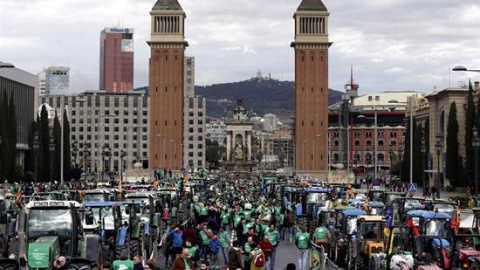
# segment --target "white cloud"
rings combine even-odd
[[[343,85],[350,75],[350,65],[354,66],[356,80],[360,83],[360,93],[396,89],[430,91],[435,84],[440,89],[448,86],[448,82],[468,79],[479,80],[478,74],[450,73],[449,68],[461,64],[471,68],[480,68],[480,3],[476,0],[453,1],[449,0],[373,0],[365,1],[343,0],[323,0],[330,12],[329,29],[330,40],[334,43],[330,49],[330,88],[343,89]],[[72,69],[72,87],[74,91],[98,88],[99,33],[105,27],[121,25],[135,29],[135,86],[145,86],[148,82],[148,62],[150,50],[146,42],[150,36],[150,21],[149,12],[156,0],[0,0],[0,60],[14,63],[19,67],[35,74],[48,65],[69,65]],[[294,52],[290,45],[294,38],[293,14],[301,1],[283,0],[179,0],[187,15],[186,24],[186,38],[190,45],[185,53],[196,57],[196,80],[199,85],[248,79],[260,68],[265,75],[272,72],[272,76],[286,80],[294,80]]]

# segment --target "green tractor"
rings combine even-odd
[[[46,201],[33,201],[29,203],[19,212],[17,225],[18,245],[18,260],[0,260],[0,269],[18,269],[19,265],[22,269],[28,269],[32,268],[46,270],[53,269],[53,262],[60,256],[66,256],[69,269],[99,269],[102,265],[102,256],[99,236],[93,235],[84,235],[79,213],[81,205],[73,201],[57,201],[50,200]]]
[[[136,233],[132,231],[130,221],[135,212],[131,210],[131,205],[127,205],[121,202],[89,202],[84,204],[86,211],[84,223],[86,228],[92,228],[94,232],[100,236],[103,255],[103,262],[113,262],[113,261],[121,258],[122,254],[135,255],[139,254],[140,241],[139,236],[135,237]],[[123,219],[122,214],[122,208],[124,208],[126,212],[130,212],[128,221]]]
[[[8,258],[10,252],[9,251],[12,247],[13,238],[15,235],[15,229],[16,219],[11,217],[15,215],[15,210],[11,206],[12,202],[8,201],[2,196],[0,196],[0,258]],[[15,202],[12,203],[15,204]]]
[[[150,254],[154,249],[158,243],[158,238],[161,233],[161,216],[163,211],[163,207],[160,200],[156,196],[154,193],[145,192],[143,193],[135,193],[127,194],[125,200],[126,203],[131,206],[128,211],[133,211],[139,223],[139,228],[138,232],[144,231],[145,233],[138,237],[143,240],[145,253]]]

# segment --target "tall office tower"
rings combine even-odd
[[[42,96],[47,94],[46,89],[46,70],[43,70],[37,74],[36,83],[36,87],[38,90],[39,95]]]
[[[195,57],[187,57],[189,56],[185,57],[185,72],[184,76],[185,76],[184,82],[185,86],[185,98],[192,97],[196,96],[195,95]]]
[[[176,149],[184,143],[183,133],[184,129],[183,117],[184,109],[184,52],[188,44],[185,40],[184,33],[184,23],[186,15],[177,0],[157,0],[150,13],[151,17],[151,40],[147,42],[151,48],[150,67],[150,139],[150,168],[163,168],[177,170],[181,168],[183,161],[183,151]]]
[[[303,0],[294,15],[295,25],[295,40],[291,45],[295,50],[295,171],[301,173],[306,173],[318,176],[325,175],[327,171],[327,147],[324,142],[328,132],[328,51],[331,44],[328,38],[328,21],[329,13],[321,0]]]
[[[69,73],[70,67],[50,67],[46,69],[45,82],[45,91],[46,95],[65,95],[69,94]]]
[[[133,90],[134,66],[134,53],[133,30],[132,28],[106,28],[101,31],[100,44],[100,89],[104,90],[108,93],[125,93]]]

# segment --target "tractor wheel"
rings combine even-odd
[[[355,270],[360,270],[365,269],[364,266],[364,261],[362,257],[361,256],[357,256],[355,259]]]
[[[92,268],[91,264],[87,263],[79,262],[73,262],[75,263],[70,263],[68,264],[66,269],[69,270],[92,270]]]
[[[19,262],[8,260],[4,260],[6,261],[0,262],[0,269],[5,270],[16,270],[20,269],[18,263]]]
[[[122,254],[127,254],[128,257],[129,253],[129,249],[128,245],[123,245],[121,246],[116,246],[115,249],[115,260],[120,260]]]
[[[472,265],[469,269],[470,270],[480,270],[480,264],[477,262],[473,264]]]
[[[132,258],[137,255],[141,255],[140,252],[140,243],[139,239],[135,238],[134,238],[129,241],[130,257],[130,258],[134,259]]]

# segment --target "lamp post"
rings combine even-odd
[[[399,173],[400,179],[402,179],[402,159],[403,149],[403,145],[401,141],[398,149],[398,153]]]
[[[389,179],[390,177],[389,181],[391,184],[392,180],[392,173],[393,161],[392,163],[394,152],[394,146],[391,142],[390,144],[389,151],[390,168]]]
[[[440,133],[439,132],[436,136],[436,142],[435,147],[437,154],[437,185],[436,183],[437,191],[437,198],[440,198],[440,181],[441,177],[440,162],[440,155],[443,148],[443,135]]]
[[[35,131],[34,136],[33,146],[35,159],[35,182],[36,184],[38,180],[37,161],[37,157],[39,146],[39,135],[38,131]]]
[[[357,181],[358,167],[359,157],[359,153],[356,151],[355,150],[354,156],[355,172],[354,170],[355,180],[355,185],[357,185]]]
[[[110,150],[108,144],[105,144],[102,148],[102,154],[101,152],[102,158],[102,164],[103,162],[102,171],[102,183],[104,180],[104,175],[106,171],[106,165],[105,167],[106,161],[105,163],[105,158],[109,156]]]
[[[426,194],[427,193],[425,179],[425,167],[426,149],[424,133],[422,132],[423,136],[422,134],[421,148],[422,158],[421,157],[422,163],[422,179],[424,194]]]
[[[374,119],[374,154],[373,158],[374,166],[374,179],[377,179],[377,154],[378,136],[377,117],[377,113],[375,110],[373,121]],[[359,118],[368,119],[372,119],[371,117],[365,117],[364,115],[360,115],[356,117]]]
[[[74,159],[74,166],[78,165],[77,164],[77,160],[78,146],[78,141],[75,140],[72,145],[72,152]]]
[[[84,178],[86,183],[87,177],[87,173],[86,166],[88,153],[89,151],[88,152],[88,147],[87,143],[84,143],[83,152],[83,158]]]
[[[50,181],[53,182],[53,156],[55,149],[55,145],[53,133],[53,130],[54,129],[50,130],[50,140],[49,149],[51,154],[50,159]]]
[[[475,162],[475,195],[478,195],[478,185],[479,181],[478,174],[479,168],[478,156],[480,148],[480,140],[477,129],[475,126],[473,129],[473,137],[472,144],[474,148]]]
[[[120,162],[121,160],[120,167],[120,186],[122,186],[123,178],[123,169],[124,171],[123,163],[125,156],[126,158],[126,154],[125,150],[121,150],[120,157]]]

